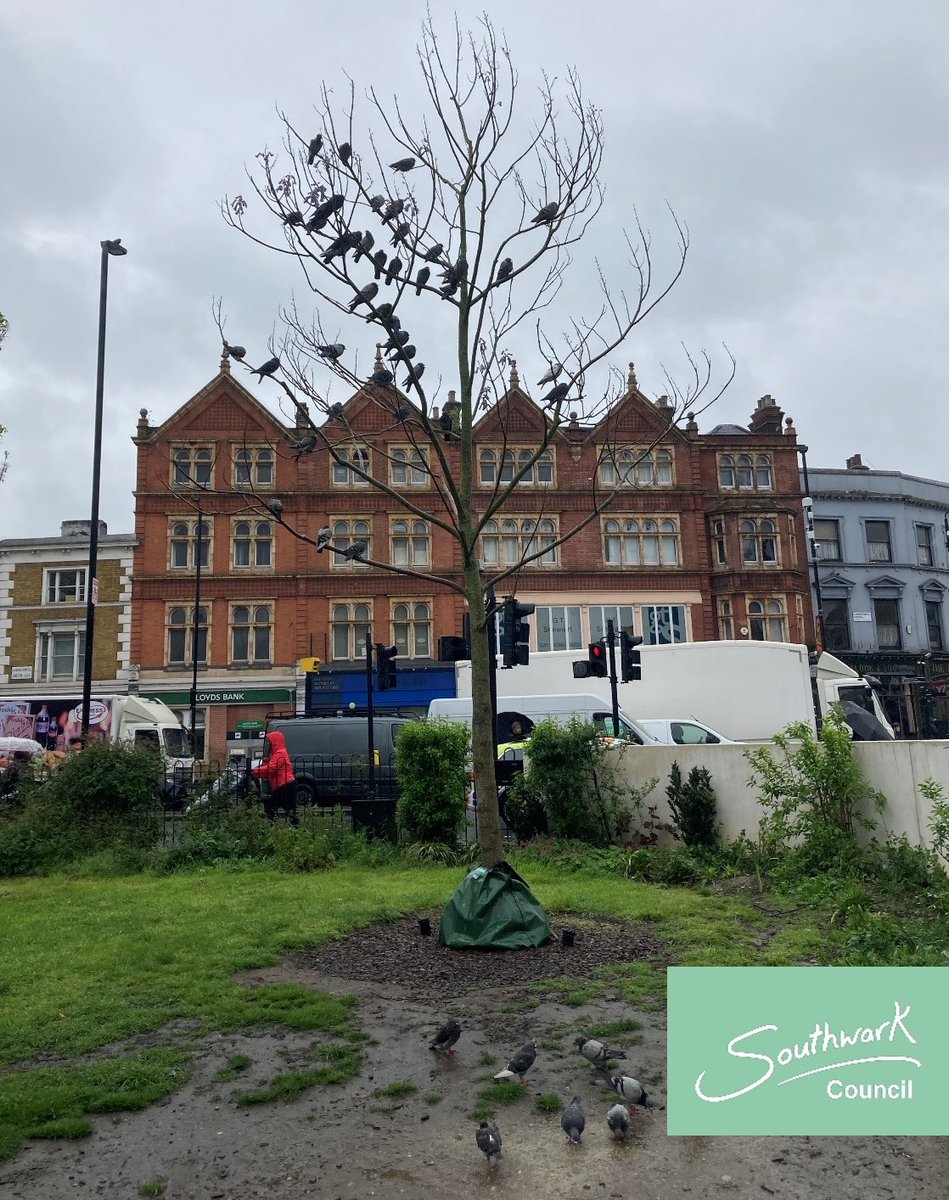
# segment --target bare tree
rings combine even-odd
[[[360,556],[376,568],[432,579],[463,594],[470,614],[473,706],[472,754],[478,785],[482,861],[489,865],[503,858],[490,716],[489,595],[514,590],[522,568],[572,537],[608,506],[624,482],[615,471],[616,487],[602,488],[593,474],[587,512],[543,546],[529,541],[519,561],[490,570],[478,557],[479,537],[554,443],[572,408],[593,422],[606,418],[625,385],[625,375],[610,369],[608,360],[680,278],[688,252],[688,230],[669,210],[678,253],[667,279],[656,282],[649,236],[633,210],[632,233],[619,233],[610,262],[625,258],[629,284],[613,287],[596,261],[599,294],[592,317],[572,316],[556,331],[544,319],[565,283],[574,251],[601,209],[602,113],[586,100],[576,73],[568,71],[560,87],[545,77],[533,130],[522,138],[514,128],[518,83],[510,51],[485,17],[477,34],[465,34],[455,25],[453,39],[443,43],[428,16],[417,49],[418,72],[424,87],[424,115],[415,122],[397,96],[388,102],[369,89],[370,128],[360,125],[353,84],[342,109],[326,84],[322,88],[318,131],[301,131],[281,112],[282,152],[261,151],[248,175],[252,193],[225,198],[221,210],[229,223],[261,246],[295,258],[320,306],[311,318],[294,302],[282,312],[282,336],[269,342],[270,359],[253,373],[273,379],[308,451],[318,448],[391,498],[392,504],[445,530],[460,547],[461,573],[450,579]],[[510,472],[498,471],[492,490],[476,488],[474,454],[477,423],[492,412],[507,446],[510,339],[529,334],[542,361],[541,435]],[[330,390],[335,380],[363,392],[401,426],[431,484],[437,502],[424,508],[391,484],[384,443],[354,433]],[[714,388],[711,360],[704,354],[689,361],[690,379],[681,388],[670,377],[665,431],[687,411],[709,407],[730,380]],[[443,400],[442,381],[415,343],[425,322],[434,353],[448,312],[455,351],[448,403]],[[361,372],[339,329],[367,321],[388,355]],[[591,371],[599,366],[607,384],[590,397]],[[375,447],[372,457],[351,453],[359,445]],[[312,420],[312,409],[330,421]]]

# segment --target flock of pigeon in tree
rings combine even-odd
[[[638,1080],[621,1072],[608,1072],[608,1079],[611,1087],[624,1103],[613,1103],[606,1115],[606,1122],[613,1138],[619,1141],[625,1140],[630,1126],[630,1106],[648,1107],[650,1103],[647,1093]],[[592,1066],[594,1071],[607,1073],[611,1062],[626,1058],[625,1052],[597,1039],[580,1035],[574,1039],[574,1046]],[[538,1043],[532,1040],[521,1047],[508,1061],[506,1067],[494,1076],[495,1082],[518,1081],[526,1087],[526,1076],[536,1060]],[[562,1111],[561,1126],[570,1143],[580,1144],[586,1124],[586,1117],[580,1096],[575,1095]],[[477,1147],[485,1154],[489,1166],[501,1158],[502,1139],[498,1126],[482,1120],[475,1134]],[[430,1045],[430,1049],[439,1054],[454,1054],[454,1047],[461,1035],[461,1024],[453,1017],[439,1029]]]
[[[414,361],[417,352],[394,309],[404,288],[414,286],[416,296],[424,290],[437,290],[443,299],[453,299],[468,277],[469,263],[462,254],[452,260],[442,242],[424,246],[405,213],[413,207],[410,199],[380,194],[366,196],[360,178],[358,187],[363,198],[380,222],[394,252],[391,258],[386,248],[375,249],[376,237],[371,230],[353,230],[344,226],[341,212],[347,204],[347,197],[335,192],[317,203],[316,198],[325,194],[325,188],[316,188],[307,199],[315,204],[308,215],[297,209],[281,212],[282,224],[322,238],[327,244],[319,246],[322,263],[338,267],[356,291],[347,306],[352,314],[364,305],[368,308],[367,322],[379,324],[389,337],[382,348],[391,365],[377,366],[365,383],[387,389],[396,385],[395,369],[399,364],[408,370],[402,387],[419,389],[426,364]],[[346,267],[348,254],[354,265],[364,259],[373,269],[373,279],[359,288],[349,277]],[[530,223],[537,226],[551,225],[561,211],[558,200],[542,204]],[[347,348],[341,342],[316,346],[316,353],[329,363],[337,363]],[[514,262],[507,256],[498,264],[491,286],[502,285],[514,276]],[[306,162],[312,169],[324,153],[324,136],[318,135],[307,144]],[[443,411],[439,421],[447,442],[458,436],[457,415]],[[563,402],[569,391],[569,384],[555,385],[540,401],[552,407]],[[415,156],[407,156],[388,164],[393,173],[405,175],[419,165]],[[251,372],[261,379],[275,375],[282,363],[275,355]],[[345,141],[336,147],[336,156],[352,176],[353,147]],[[306,436],[290,444],[297,457],[315,450],[318,439]],[[376,303],[381,287],[401,284],[394,303],[387,301]],[[241,362],[247,352],[244,347],[225,344],[226,353]],[[563,368],[556,362],[541,383],[554,383]],[[428,286],[434,270],[440,270],[441,285]]]

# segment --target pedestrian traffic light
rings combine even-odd
[[[375,647],[377,679],[377,690],[381,692],[396,687],[397,681],[395,658],[399,655],[396,646],[386,646],[377,643]]]
[[[643,643],[643,637],[634,636],[625,631],[620,634],[621,644],[621,682],[627,682],[641,680],[642,676],[641,661],[641,654],[637,647]]]
[[[607,677],[609,673],[606,646],[602,640],[588,644],[588,677]]]
[[[509,596],[501,607],[500,637],[503,669],[511,668],[521,665],[525,666],[529,664],[529,648],[530,626],[527,618],[535,612],[534,604],[524,604]]]

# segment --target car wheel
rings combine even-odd
[[[297,780],[295,787],[295,800],[297,808],[312,806],[316,800],[316,790],[314,785],[311,781],[305,780]]]

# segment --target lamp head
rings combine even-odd
[[[121,256],[127,254],[127,248],[121,245],[121,238],[117,238],[112,240],[103,240],[100,244],[103,249],[109,254],[115,256]]]

